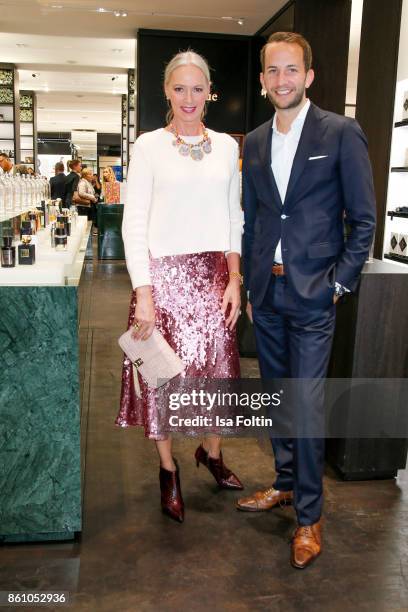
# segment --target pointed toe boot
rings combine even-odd
[[[184,504],[181,491],[178,463],[174,460],[176,467],[176,471],[169,471],[160,466],[160,471],[159,475],[161,495],[161,505],[163,513],[164,513],[173,519],[181,523],[184,521]]]
[[[203,448],[202,444],[196,449],[195,456],[197,468],[201,462],[208,469],[215,479],[219,487],[224,489],[239,490],[243,490],[243,486],[238,477],[230,470],[226,467],[223,461],[223,457],[221,451],[219,458],[215,459],[210,457],[208,452]]]

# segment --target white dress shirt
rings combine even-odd
[[[212,251],[235,252],[240,254],[243,225],[243,215],[240,204],[239,182],[238,146],[235,140],[227,134],[208,130],[213,150],[200,161],[180,155],[177,147],[173,146],[174,136],[163,128],[141,135],[135,142],[128,173],[122,230],[127,265],[133,288],[151,284],[149,268],[149,256],[156,257]],[[182,137],[187,143],[201,142],[202,136]]]
[[[272,127],[273,131],[272,138],[271,164],[272,170],[282,202],[284,203],[294,159],[302,132],[307,113],[310,107],[310,100],[307,100],[295,119],[292,123],[290,130],[287,134],[279,132],[277,125],[277,113],[275,113]],[[274,261],[277,263],[282,263],[281,241],[279,241],[275,253]]]

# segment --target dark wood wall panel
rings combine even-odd
[[[212,90],[219,96],[217,101],[209,102],[206,123],[211,129],[231,133],[245,133],[247,124],[248,85],[249,77],[249,53],[250,37],[186,32],[151,30],[140,29],[138,33],[138,60],[137,131],[149,131],[164,126],[167,108],[163,88],[163,77],[165,66],[178,51],[191,49],[203,55],[207,60],[211,68]]]
[[[368,138],[370,158],[372,162],[377,203],[377,226],[374,255],[381,259],[384,231],[392,130],[393,121],[400,27],[402,0],[394,0],[387,2],[380,0],[365,0],[364,5],[361,38],[357,98],[356,117]]]
[[[314,58],[313,63],[316,74],[315,81],[309,90],[309,94],[312,101],[324,109],[343,114],[345,105],[347,78],[348,56],[351,9],[351,0],[297,0],[295,6],[295,31],[304,35],[311,45]]]

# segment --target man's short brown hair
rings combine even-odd
[[[63,162],[57,162],[55,165],[55,172],[64,172],[64,166]]]
[[[276,32],[269,37],[267,43],[261,48],[260,56],[262,71],[263,73],[265,70],[265,60],[266,48],[270,43],[281,42],[285,42],[291,44],[297,44],[302,48],[304,61],[305,71],[308,72],[312,65],[312,52],[311,47],[307,40],[300,34],[292,32]]]
[[[75,167],[82,162],[79,161],[81,160],[76,159],[70,160],[69,160],[67,165],[69,170],[72,171],[74,167]]]

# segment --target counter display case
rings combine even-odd
[[[85,217],[80,217],[67,240],[67,249],[60,252],[51,247],[51,230],[48,226],[37,233],[36,260],[34,265],[0,269],[0,426],[0,542],[17,542],[73,539],[81,529],[80,380],[79,357],[80,333],[78,322],[81,305],[81,286],[83,282],[83,266],[91,225]],[[14,218],[3,223],[15,229]]]

